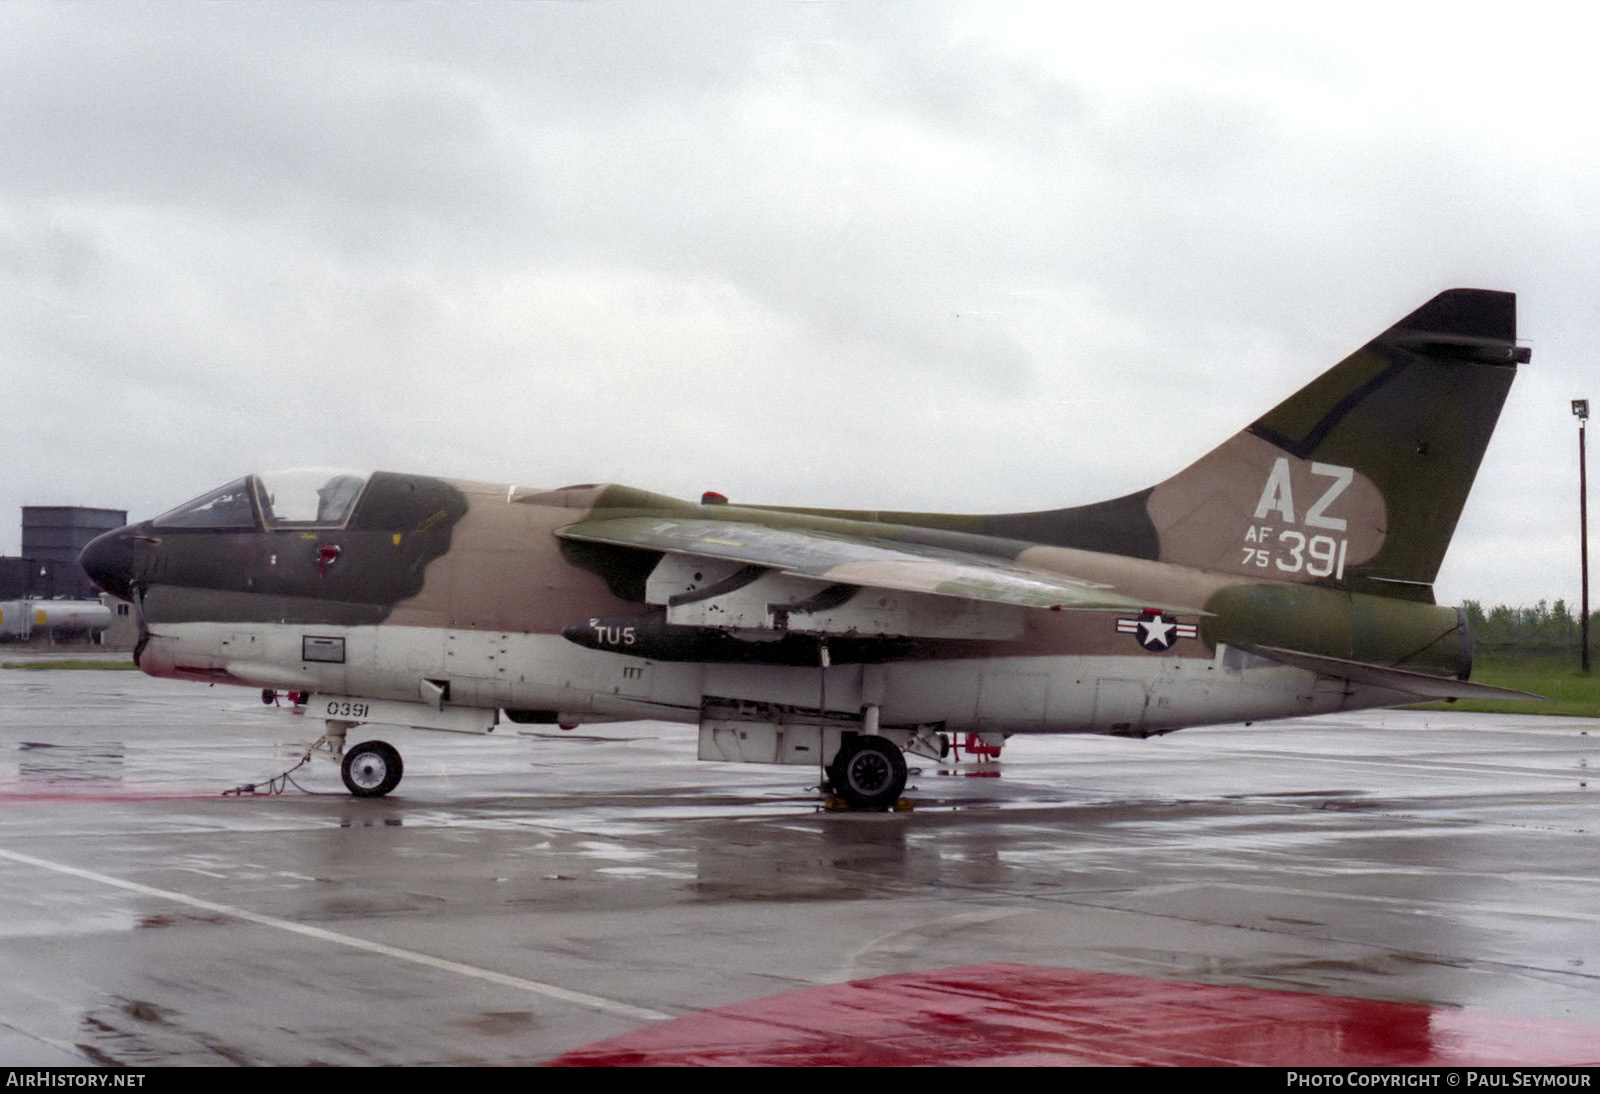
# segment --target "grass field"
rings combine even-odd
[[[1524,691],[1547,697],[1550,703],[1460,699],[1453,703],[1420,704],[1416,709],[1429,709],[1499,713],[1548,714],[1600,717],[1600,671],[1593,667],[1587,676],[1581,672],[1576,654],[1533,651],[1515,653],[1482,651],[1476,657],[1472,673],[1472,681]]]

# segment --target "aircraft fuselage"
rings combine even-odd
[[[511,710],[553,721],[649,717],[697,723],[708,704],[752,702],[790,711],[856,713],[871,701],[884,728],[935,726],[947,732],[1147,734],[1202,724],[1316,713],[1395,701],[1393,691],[1360,687],[1249,654],[1245,647],[1274,633],[1328,633],[1324,652],[1371,661],[1421,648],[1432,651],[1431,671],[1454,676],[1465,672],[1457,631],[1454,609],[1391,601],[1377,606],[1410,617],[1408,628],[1375,632],[1362,649],[1355,619],[1371,596],[1250,581],[1157,562],[1064,548],[1027,551],[1030,566],[1114,584],[1134,600],[1226,602],[1217,615],[1170,616],[1135,611],[1014,611],[1016,634],[993,639],[703,631],[702,648],[667,634],[651,606],[633,598],[662,557],[610,559],[610,579],[572,560],[555,532],[595,513],[572,505],[574,494],[379,473],[346,528],[268,528],[185,528],[153,521],[127,529],[129,582],[143,588],[144,640],[138,663],[153,675],[413,703],[424,702],[423,681],[444,689],[450,706]],[[765,511],[705,505],[694,512],[771,520]],[[950,543],[970,549],[975,536],[951,533]],[[1255,607],[1262,597],[1285,601],[1276,610]],[[995,558],[1012,561],[999,540]]]

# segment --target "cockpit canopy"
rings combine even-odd
[[[330,468],[301,468],[250,475],[209,492],[155,518],[152,523],[156,528],[231,529],[339,528],[345,526],[372,472]]]

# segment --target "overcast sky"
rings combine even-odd
[[[1285,22],[1278,5],[1237,7],[926,3],[78,4],[0,3],[0,395],[7,445],[0,485],[0,553],[17,553],[21,505],[105,505],[142,519],[252,469],[319,464],[418,471],[539,486],[614,480],[688,498],[716,488],[738,501],[981,512],[1080,504],[1144,487],[1176,471],[1441,289],[1464,285],[1517,291],[1523,340],[1532,345],[1436,590],[1443,602],[1578,599],[1576,430],[1569,399],[1600,396],[1600,79],[1582,9],[1497,4],[1318,8],[1316,20]]]

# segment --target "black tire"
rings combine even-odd
[[[881,737],[868,736],[847,740],[828,769],[832,791],[852,809],[882,811],[893,807],[903,792],[907,777],[907,766],[902,752],[893,742]]]
[[[398,785],[403,775],[403,764],[399,752],[387,743],[374,740],[355,745],[346,753],[341,766],[342,779],[353,796],[372,798],[385,796]]]

